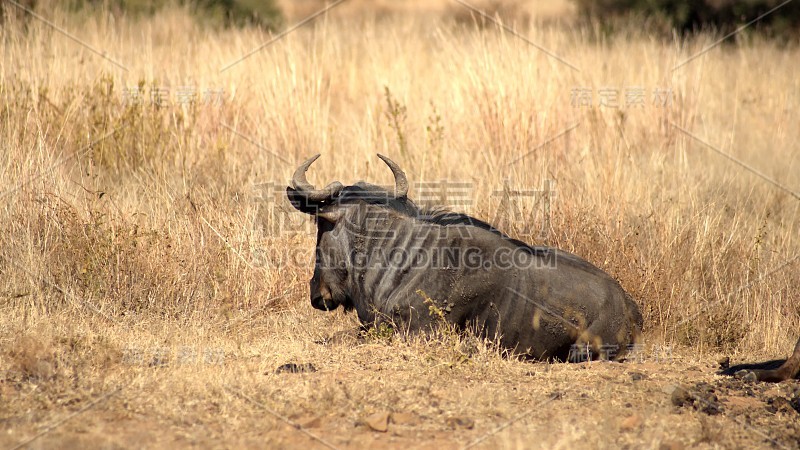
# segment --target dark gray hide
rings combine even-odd
[[[305,172],[318,155],[299,166],[287,191],[288,198],[298,210],[315,216],[318,225],[316,265],[310,285],[311,304],[317,309],[332,310],[342,306],[347,310],[354,309],[365,327],[388,323],[401,332],[431,331],[441,318],[463,330],[470,329],[480,336],[495,339],[512,354],[537,359],[572,359],[569,351],[588,346],[591,353],[583,350],[583,356],[621,358],[641,334],[642,318],[638,307],[615,280],[594,265],[570,253],[548,247],[533,247],[508,237],[484,222],[462,214],[422,211],[407,197],[408,183],[402,170],[388,158],[379,155],[394,172],[396,183],[395,192],[362,182],[345,187],[337,181],[318,191],[306,181]]]

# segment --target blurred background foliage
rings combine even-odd
[[[115,15],[124,15],[135,16],[156,14],[164,8],[177,6],[189,8],[200,22],[220,26],[232,26],[255,25],[270,29],[279,28],[284,22],[284,16],[277,0],[60,0],[16,0],[16,2],[29,9],[42,13],[57,7],[75,12],[85,12],[90,13],[100,10],[108,11]],[[13,14],[20,15],[25,13],[11,3],[1,2],[0,11],[4,14]]]
[[[775,37],[796,36],[800,28],[800,2],[781,0],[574,0],[582,16],[597,21],[606,28],[612,28],[621,21],[637,17],[643,19],[645,24],[655,31],[666,31],[677,30],[685,34],[702,31],[716,31],[727,34],[755,19],[765,15],[750,27],[750,31],[759,31],[763,34]]]
[[[727,34],[764,14],[742,36],[754,33],[781,39],[797,38],[800,30],[800,2],[781,0],[569,0],[561,3],[570,4],[567,8],[556,6],[562,13],[559,20],[588,22],[604,34],[611,34],[628,28],[633,20],[652,33],[670,36],[676,30],[681,34],[709,31]],[[332,4],[327,0],[37,0],[14,0],[43,14],[55,8],[88,13],[99,10],[108,11],[116,15],[153,15],[170,5],[189,8],[199,22],[210,25],[225,26],[255,25],[272,30],[279,29],[289,21],[297,21]],[[430,10],[448,17],[458,23],[485,26],[490,21],[452,0],[435,0],[431,3],[417,0],[349,0],[342,8],[380,16],[420,7],[421,2],[427,4]],[[524,25],[531,20],[530,10],[543,9],[539,1],[513,0],[471,0],[470,5],[507,24]],[[21,14],[19,9],[4,1],[0,3],[0,12]]]

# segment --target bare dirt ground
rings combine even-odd
[[[325,314],[303,305],[277,318],[230,320],[227,337],[213,335],[199,323],[153,330],[144,325],[124,326],[93,323],[94,332],[71,331],[66,316],[61,326],[28,336],[3,333],[3,343],[13,343],[3,359],[12,368],[0,382],[0,447],[5,448],[190,448],[469,448],[800,448],[800,384],[796,380],[775,385],[747,382],[718,374],[720,354],[694,355],[690,348],[646,347],[629,362],[537,363],[509,360],[484,342],[445,334],[435,339],[405,341],[373,333],[358,339],[352,318],[337,313]]]

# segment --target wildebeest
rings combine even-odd
[[[787,360],[777,360],[759,364],[744,364],[731,367],[723,371],[724,374],[733,375],[754,381],[779,382],[795,378],[800,378],[800,339],[798,339],[793,352]]]
[[[580,359],[597,358],[621,359],[641,335],[642,317],[637,305],[616,281],[600,269],[575,255],[555,248],[535,247],[509,237],[484,222],[464,214],[423,210],[407,197],[409,186],[405,173],[389,158],[379,155],[396,177],[394,191],[363,182],[348,186],[334,182],[318,190],[307,181],[306,172],[319,154],[299,165],[292,178],[292,186],[287,187],[287,196],[297,210],[315,216],[317,227],[316,262],[310,285],[311,305],[319,310],[333,310],[341,306],[347,311],[354,310],[365,327],[389,324],[398,332],[407,333],[433,330],[441,321],[453,325],[460,330],[471,330],[484,338],[495,339],[509,354],[527,358],[572,361],[579,348]]]

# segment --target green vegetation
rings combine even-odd
[[[687,32],[709,29],[727,33],[762,16],[752,27],[773,36],[797,35],[800,26],[800,3],[790,2],[782,6],[783,1],[775,0],[698,0],[574,0],[583,15],[606,21],[635,16],[644,16],[653,25],[668,30],[672,28]]]
[[[272,29],[279,27],[284,21],[284,16],[276,0],[70,0],[56,2],[51,0],[22,0],[21,3],[24,7],[42,12],[52,10],[56,6],[73,12],[86,11],[92,13],[102,9],[108,9],[113,15],[146,16],[155,15],[166,8],[175,6],[188,7],[201,22],[228,26],[257,25]],[[15,9],[10,4],[7,8]],[[0,6],[0,13],[4,8]]]

